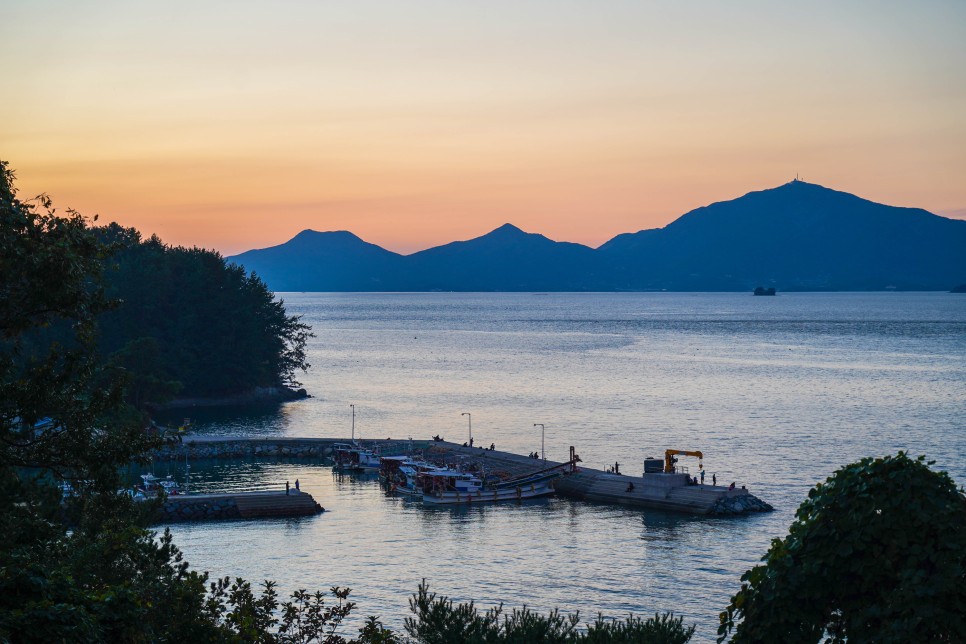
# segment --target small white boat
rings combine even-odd
[[[143,482],[141,487],[135,490],[147,497],[155,497],[161,494],[168,496],[178,495],[183,493],[179,485],[170,474],[164,480],[150,473],[140,475]]]
[[[70,482],[65,480],[60,482],[59,486],[61,491],[62,501],[66,501],[71,498],[77,496],[76,490]]]
[[[371,450],[362,447],[354,444],[335,444],[333,447],[335,464],[334,469],[341,471],[364,472],[374,472],[380,469],[381,461],[380,457]]]

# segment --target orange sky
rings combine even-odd
[[[389,249],[407,252],[483,233],[506,222],[558,239],[597,245],[619,233],[664,225],[689,209],[785,182],[795,176],[878,201],[966,218],[966,4],[959,2],[735,3],[543,2],[488,3],[290,2],[33,2],[0,8],[0,55],[6,63],[4,100],[0,101],[0,154],[17,172],[22,193],[49,192],[57,204],[157,234],[170,243],[213,247],[227,254],[281,243],[303,229],[348,230]]]

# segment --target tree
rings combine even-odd
[[[966,641],[966,499],[946,472],[933,472],[923,456],[913,460],[901,451],[896,457],[866,458],[841,469],[809,492],[808,499],[801,505],[787,537],[774,540],[762,564],[744,574],[741,588],[721,617],[719,643],[733,633],[733,642],[865,642]]]
[[[144,240],[138,231],[112,224],[95,230],[98,237],[116,249],[104,272],[105,292],[119,305],[100,317],[98,346],[105,355],[113,355],[126,367],[138,386],[129,390],[138,404],[162,403],[176,392],[192,397],[234,395],[260,387],[297,386],[296,373],[307,369],[305,347],[311,328],[292,315],[256,275],[249,275],[240,267],[228,264],[217,252],[203,249],[165,246],[157,236]]]
[[[151,510],[116,492],[122,485],[119,470],[159,444],[143,431],[145,416],[124,403],[125,372],[97,356],[95,341],[98,319],[113,306],[100,281],[104,262],[119,246],[102,242],[82,216],[72,211],[58,216],[45,196],[25,202],[17,198],[12,171],[0,160],[0,494],[0,642],[154,642],[177,641],[234,642],[344,642],[334,631],[353,607],[343,602],[349,591],[336,588],[337,605],[325,608],[320,594],[295,593],[289,602],[279,602],[269,581],[257,599],[246,582],[219,581],[206,589],[207,576],[189,570],[167,531],[161,537],[143,527]],[[128,365],[151,358],[148,344],[129,345]],[[166,383],[147,380],[137,385],[147,392]],[[59,482],[70,482],[73,493],[63,498]],[[382,634],[381,625],[376,620],[367,625],[373,634]]]
[[[572,643],[603,644],[684,644],[690,640],[695,630],[695,626],[685,627],[682,618],[667,614],[645,619],[630,616],[623,620],[606,620],[601,615],[583,631],[579,628],[579,614],[562,615],[557,609],[545,616],[535,613],[528,608],[514,609],[508,614],[504,614],[502,605],[492,608],[481,614],[472,601],[455,605],[451,599],[431,593],[424,579],[410,601],[410,608],[415,617],[406,618],[405,627],[408,634],[422,644],[446,644],[457,641],[465,644],[514,643],[533,643],[556,644]]]

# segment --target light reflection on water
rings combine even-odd
[[[191,412],[199,433],[245,435],[348,436],[350,403],[356,404],[358,432],[364,437],[442,436],[466,440],[466,411],[472,412],[474,437],[481,443],[525,453],[541,447],[533,422],[546,423],[549,456],[563,460],[571,443],[589,465],[600,467],[620,459],[623,471],[639,473],[641,460],[668,447],[704,450],[706,467],[725,483],[736,480],[776,506],[776,513],[737,520],[682,516],[551,499],[527,504],[436,509],[384,495],[375,483],[339,476],[320,463],[244,462],[195,464],[191,471],[200,489],[281,489],[295,479],[330,511],[319,517],[282,521],[244,521],[174,526],[176,540],[196,568],[253,579],[276,578],[285,589],[351,585],[361,615],[378,614],[398,628],[408,611],[406,599],[424,576],[441,593],[480,604],[599,610],[609,615],[674,610],[699,625],[698,640],[714,639],[717,614],[737,587],[741,573],[757,562],[774,536],[783,536],[808,488],[848,461],[905,450],[929,455],[961,483],[966,481],[966,297],[943,294],[793,294],[764,299],[732,294],[286,294],[289,311],[303,312],[317,334],[308,353],[314,369],[302,379],[315,398],[266,408]]]

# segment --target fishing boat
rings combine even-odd
[[[419,474],[431,471],[445,471],[445,470],[425,461],[408,456],[388,456],[381,459],[380,478],[389,491],[412,497],[421,497],[423,492],[419,484]]]
[[[335,463],[334,468],[339,471],[360,472],[374,472],[380,469],[381,462],[380,457],[371,450],[367,449],[355,444],[346,444],[335,444],[333,447],[333,455]]]
[[[435,470],[424,472],[419,475],[419,485],[424,503],[435,504],[466,504],[486,502],[517,501],[551,495],[554,493],[553,480],[564,474],[557,466],[547,471],[539,472],[521,477],[499,481],[484,481],[473,474],[447,470]]]
[[[403,455],[401,456],[385,456],[381,457],[379,475],[380,479],[383,483],[390,484],[398,482],[404,478],[401,474],[401,468],[411,462],[411,457]]]

